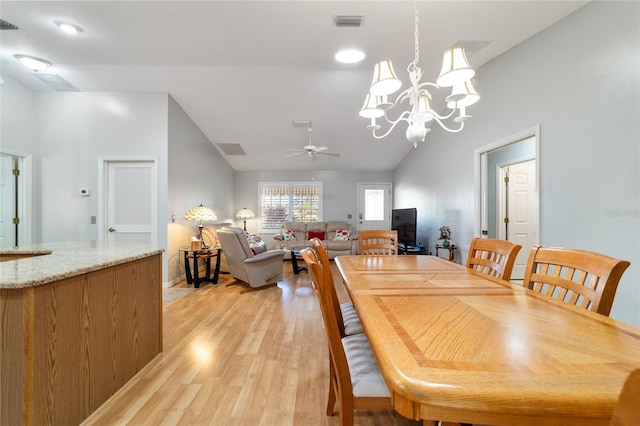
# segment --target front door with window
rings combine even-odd
[[[358,199],[358,231],[370,229],[390,229],[391,225],[390,215],[391,215],[391,183],[360,183],[357,185]]]

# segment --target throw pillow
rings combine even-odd
[[[293,231],[288,229],[287,230],[281,229],[281,234],[285,242],[286,241],[295,241],[296,239],[296,237]]]
[[[350,235],[350,232],[351,231],[338,229],[337,231],[336,229],[336,234],[334,238],[334,240],[339,241],[346,241],[348,240]]]
[[[317,238],[322,241],[323,240],[325,239],[325,232],[317,231],[310,231],[308,232],[309,236],[309,240],[314,239],[312,238]]]

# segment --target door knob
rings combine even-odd
[[[109,230],[108,231],[112,233],[117,231],[115,230],[117,229],[115,229],[111,227],[107,229]]]

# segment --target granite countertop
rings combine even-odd
[[[74,242],[63,242],[31,245],[12,248],[0,249],[0,255],[23,255],[28,256],[20,259],[0,262],[0,289],[12,289],[36,286],[98,270],[161,253],[162,249],[149,243],[129,241],[78,241]]]

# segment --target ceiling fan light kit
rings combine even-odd
[[[432,130],[427,126],[435,122],[448,132],[458,132],[463,129],[465,120],[472,117],[466,113],[466,108],[480,99],[470,80],[475,76],[475,71],[468,63],[463,46],[454,46],[444,52],[441,70],[436,83],[428,82],[421,83],[422,71],[418,65],[419,59],[419,23],[418,0],[415,0],[415,31],[414,35],[415,49],[414,60],[407,68],[412,86],[400,93],[394,102],[389,102],[388,97],[400,89],[402,84],[395,74],[391,59],[383,59],[375,65],[373,79],[364,103],[359,113],[361,117],[370,119],[370,123],[367,127],[376,139],[384,138],[391,133],[397,124],[403,121],[407,123],[406,137],[417,148],[419,142],[423,142],[426,134]],[[451,94],[445,98],[446,106],[449,111],[441,115],[430,107],[432,96],[428,89],[430,87],[436,90],[445,87],[451,87]],[[402,112],[395,120],[389,118],[387,112],[406,100],[410,103],[411,110]],[[376,122],[376,118],[383,118],[390,126],[388,130],[382,134],[376,132],[382,128]],[[454,128],[448,127],[444,120],[450,119],[460,125]]]

